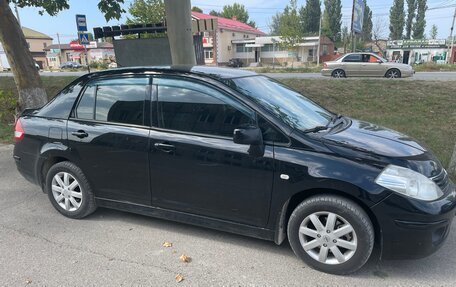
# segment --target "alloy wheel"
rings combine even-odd
[[[80,208],[83,198],[81,187],[76,178],[67,172],[58,172],[53,178],[51,183],[53,196],[57,204],[65,210],[71,212],[76,211]]]
[[[357,237],[354,229],[348,221],[342,217],[332,212],[317,212],[309,215],[303,220],[299,228],[299,239],[302,247],[307,254],[313,259],[325,264],[334,265],[345,263],[355,254],[358,246]]]
[[[389,70],[387,77],[391,79],[395,78],[399,78],[399,72],[395,70],[391,70],[390,72]]]
[[[340,70],[337,70],[333,73],[333,77],[336,78],[344,78],[345,76],[344,72]]]

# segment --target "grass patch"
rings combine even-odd
[[[456,72],[456,64],[446,64],[426,63],[422,63],[424,64],[414,65],[413,67],[415,71],[420,72],[435,72],[439,71],[443,72],[452,71]]]
[[[251,68],[253,67],[245,68],[245,69],[253,71],[259,73],[320,73],[322,68],[322,66],[312,65],[313,66],[297,67],[298,68],[284,67],[276,66],[275,68],[271,67],[259,67]]]
[[[339,80],[335,79],[284,79],[282,81],[332,111],[377,124],[400,131],[415,138],[429,147],[437,156],[445,167],[448,166],[453,148],[456,142],[456,85],[435,81],[382,81],[367,79]],[[42,77],[46,90],[51,97],[76,77]],[[12,123],[3,121],[0,125],[0,142],[12,142]],[[15,85],[12,77],[0,77],[0,91],[13,93],[17,96]]]

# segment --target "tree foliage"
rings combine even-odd
[[[306,35],[318,35],[321,13],[321,4],[320,0],[307,0],[305,6],[300,6],[299,13],[301,28],[302,33]]]
[[[127,24],[142,23],[160,23],[164,21],[165,17],[165,6],[163,0],[134,0],[131,4],[128,9],[129,13],[132,16],[127,18]]]
[[[204,13],[202,12],[204,11],[200,8],[196,6],[193,6],[191,10],[194,12]]]
[[[325,6],[323,16],[322,33],[330,38],[334,41],[339,41],[341,37],[340,33],[341,29],[342,12],[341,11],[342,7],[341,0],[324,0],[324,4]]]
[[[436,24],[432,25],[431,29],[430,34],[431,39],[436,39],[438,34],[438,29],[436,25],[434,25]]]
[[[285,8],[280,18],[280,26],[279,30],[282,41],[281,45],[285,48],[289,50],[295,51],[298,47],[296,45],[300,42],[302,38],[302,34],[300,29],[299,18],[297,8],[296,0],[290,0],[289,4]]]
[[[413,21],[416,15],[417,4],[417,0],[406,0],[407,2],[407,15],[405,27],[405,39],[410,39],[411,37],[412,29],[413,25]]]
[[[220,16],[220,12],[219,12],[215,10],[211,10],[209,13],[209,15],[216,16]]]
[[[417,9],[416,20],[413,26],[413,38],[416,39],[422,39],[425,37],[424,35],[426,24],[425,15],[428,8],[426,0],[417,0]]]
[[[394,0],[393,5],[390,9],[390,27],[389,25],[390,33],[390,38],[394,40],[402,39],[403,37],[403,33],[405,22],[404,0]]]
[[[223,6],[222,10],[219,14],[220,17],[222,17],[230,19],[234,17],[239,21],[247,24],[253,27],[257,26],[256,25],[255,21],[249,20],[249,14],[247,10],[244,5],[238,3],[234,3],[231,5],[227,5]]]
[[[279,35],[280,33],[280,29],[282,14],[281,12],[277,12],[276,14],[272,16],[269,24],[268,25],[270,30],[270,34],[273,35]]]
[[[367,6],[366,0],[364,0],[365,9],[364,11],[363,26],[361,36],[362,41],[366,42],[367,41],[371,41],[372,39],[372,31],[373,27],[372,16],[372,11],[368,5]]]

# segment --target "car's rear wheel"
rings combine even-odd
[[[288,225],[288,236],[290,244],[295,254],[307,264],[313,268],[325,272],[335,274],[348,274],[354,272],[363,266],[367,261],[371,255],[374,244],[374,230],[371,222],[368,216],[362,208],[350,200],[337,196],[324,195],[312,197],[304,201],[299,205],[295,209],[290,217]]]
[[[53,165],[48,171],[46,179],[46,189],[49,198],[54,208],[62,214],[68,217],[77,219],[82,218],[92,213],[96,210],[96,206],[95,199],[88,181],[81,169],[71,162],[65,161]]]
[[[401,78],[401,72],[397,69],[390,69],[390,71],[389,69],[385,75],[386,78],[394,79],[395,78]]]
[[[337,69],[333,71],[331,75],[332,75],[333,78],[345,78],[346,76],[345,72],[344,71],[340,69]]]

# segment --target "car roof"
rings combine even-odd
[[[212,78],[221,79],[228,79],[252,76],[258,75],[257,73],[250,71],[239,69],[226,68],[210,66],[202,66],[180,65],[176,65],[172,66],[155,66],[133,67],[126,67],[106,70],[93,73],[89,74],[89,76],[104,76],[120,74],[131,73],[163,72],[168,73],[194,74],[198,75],[207,76]]]

